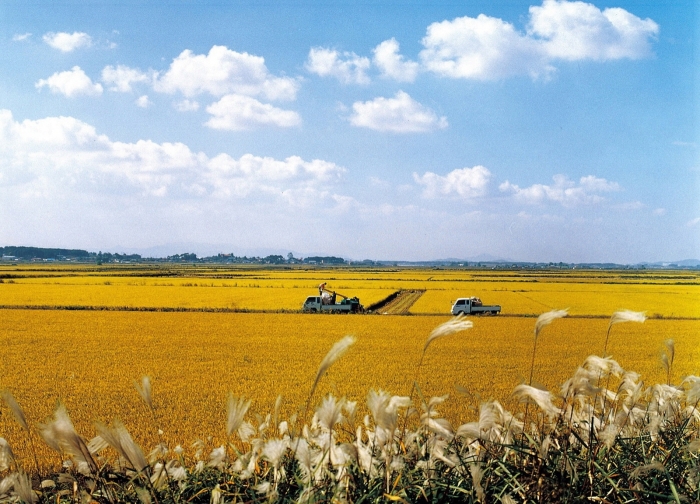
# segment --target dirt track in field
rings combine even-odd
[[[394,315],[403,315],[409,313],[409,310],[414,303],[420,298],[425,291],[423,290],[404,290],[406,291],[401,291],[392,299],[382,306],[375,309],[375,313]]]

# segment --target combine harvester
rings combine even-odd
[[[326,283],[319,284],[319,296],[309,296],[304,303],[302,307],[302,311],[313,312],[348,313],[359,313],[364,312],[364,308],[360,303],[359,298],[355,297],[351,298],[337,292],[326,289]],[[336,301],[338,296],[343,299],[339,302]]]

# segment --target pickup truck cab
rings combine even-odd
[[[467,298],[460,298],[456,300],[452,307],[451,312],[453,315],[466,314],[490,314],[494,315],[499,313],[501,310],[501,305],[484,305],[478,297],[471,297]]]

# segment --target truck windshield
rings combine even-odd
[[[466,302],[467,301],[463,299],[456,301],[456,305],[464,305]]]

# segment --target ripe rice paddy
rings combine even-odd
[[[556,321],[540,332],[533,379],[554,391],[589,354],[602,354],[609,315],[617,309],[645,310],[666,319],[614,325],[607,351],[625,368],[639,372],[648,383],[666,382],[659,358],[666,339],[675,340],[674,381],[687,374],[700,374],[700,287],[697,276],[687,272],[651,273],[640,280],[609,273],[611,283],[566,273],[532,282],[530,277],[490,272],[440,272],[440,279],[426,270],[393,271],[299,270],[286,271],[244,270],[182,272],[169,276],[149,276],[145,270],[1,270],[0,305],[16,307],[0,310],[0,389],[9,389],[35,424],[50,416],[58,399],[65,404],[79,432],[90,438],[94,433],[92,422],[120,418],[146,448],[161,440],[185,446],[200,438],[214,447],[221,443],[225,427],[225,403],[228,392],[253,399],[252,412],[268,413],[281,393],[283,414],[302,412],[319,364],[333,343],[349,333],[358,340],[321,381],[313,401],[330,392],[362,403],[371,388],[407,395],[415,378],[424,396],[451,394],[441,411],[453,422],[472,420],[481,400],[493,398],[508,404],[510,391],[529,376],[535,315],[553,308],[569,308],[574,316]],[[250,313],[162,312],[24,309],[20,306],[86,306],[208,308],[237,308],[255,310],[296,310],[323,279],[340,292],[359,296],[365,305],[405,287],[427,290],[411,309],[415,316],[343,315],[332,316],[291,313]],[[416,366],[431,329],[449,319],[449,301],[461,295],[479,295],[485,303],[502,304],[504,316],[474,318],[474,328],[433,342],[419,371]],[[25,439],[3,405],[0,417],[0,437],[5,437],[21,456],[29,457]],[[155,419],[141,402],[133,384],[145,374],[152,378],[156,411]]]

